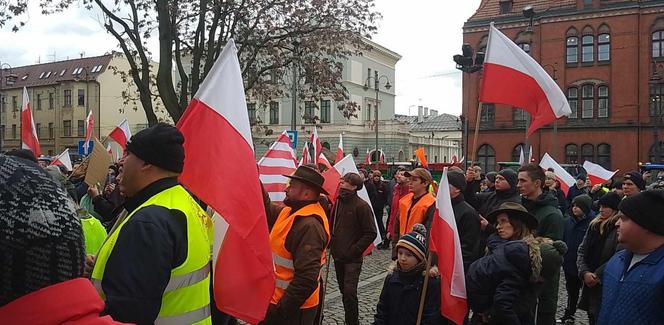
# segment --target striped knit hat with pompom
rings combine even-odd
[[[424,225],[420,224],[415,224],[413,227],[413,231],[405,234],[401,236],[396,246],[398,247],[402,247],[411,251],[417,258],[419,262],[425,259],[427,254],[426,243],[426,239],[427,231]]]

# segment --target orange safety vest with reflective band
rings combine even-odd
[[[287,207],[283,208],[278,217],[271,231],[269,236],[275,270],[276,279],[275,290],[271,299],[271,304],[277,304],[283,296],[286,289],[294,277],[295,273],[293,262],[293,255],[285,248],[285,242],[288,235],[296,218],[309,217],[314,217],[318,216],[322,222],[328,239],[327,240],[326,247],[329,242],[330,234],[328,221],[322,207],[318,202],[304,207],[291,214],[291,208]],[[316,289],[300,308],[303,309],[313,307],[319,305],[319,299],[320,283]],[[321,258],[321,269],[325,262],[325,250],[322,251]]]
[[[410,193],[399,200],[399,210],[400,214],[399,217],[400,235],[406,234],[408,232],[412,231],[413,225],[419,223],[423,224],[427,210],[434,204],[436,203],[435,197],[430,193],[425,194],[411,209],[411,205],[413,200],[414,194]],[[410,208],[410,215],[408,212]]]

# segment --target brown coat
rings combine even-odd
[[[358,263],[362,262],[363,252],[367,249],[377,236],[377,232],[373,214],[370,206],[355,193],[340,194],[334,213],[331,247],[331,254],[335,260],[346,263]]]

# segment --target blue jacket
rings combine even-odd
[[[589,215],[584,216],[584,218],[578,221],[572,216],[569,217],[565,224],[564,229],[563,240],[566,244],[568,249],[564,257],[563,268],[564,272],[575,276],[578,275],[578,271],[576,263],[577,259],[577,253],[579,245],[581,244],[591,221],[595,216],[594,212],[591,211]]]
[[[625,250],[616,253],[608,262],[604,272],[603,283],[602,304],[597,324],[647,324],[651,325],[664,324],[664,244],[654,251],[628,271],[633,254]]]

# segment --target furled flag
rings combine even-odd
[[[593,163],[589,161],[584,161],[583,167],[586,171],[589,178],[592,184],[601,184],[612,178],[618,171],[610,171],[605,169],[601,166],[597,164]]]
[[[285,198],[285,189],[288,183],[288,179],[282,175],[290,175],[296,170],[297,162],[287,131],[284,131],[258,162],[259,176],[265,190],[268,194],[272,202],[281,203]]]
[[[24,87],[23,94],[23,101],[21,115],[21,136],[22,142],[21,147],[24,149],[28,149],[32,151],[37,158],[41,155],[41,151],[39,142],[36,130],[33,116],[31,111],[31,107],[28,94],[26,86]]]
[[[566,197],[570,187],[574,186],[576,180],[563,168],[546,152],[540,162],[539,166],[545,169],[552,168],[560,185],[560,187]]]
[[[448,168],[445,166],[436,198],[436,210],[434,214],[434,220],[431,228],[430,243],[431,251],[437,252],[438,258],[438,266],[441,278],[440,284],[441,296],[441,314],[446,318],[453,321],[458,325],[463,324],[468,310],[464,271],[463,264],[460,241],[450,196],[448,179],[447,178]]]
[[[379,162],[381,163],[385,163],[385,156],[383,151],[381,147],[380,151]]]
[[[84,145],[84,152],[89,155],[89,142],[92,136],[92,133],[94,125],[94,121],[92,111],[90,111],[87,116],[85,121],[86,127],[86,135]]]
[[[307,142],[305,142],[303,147],[302,154],[301,158],[299,162],[299,166],[309,164],[311,160],[311,157],[309,151],[309,143]]]
[[[111,138],[117,143],[124,149],[126,148],[126,143],[131,137],[131,132],[129,126],[128,121],[125,119],[113,129],[109,135],[110,139]]]
[[[213,257],[213,290],[216,303],[220,310],[244,321],[254,324],[264,319],[275,285],[275,277],[262,194],[255,159],[245,93],[235,43],[230,38],[177,125],[185,137],[185,161],[180,180],[192,193],[216,211],[213,217],[214,230]]]
[[[111,144],[110,143],[108,144],[106,149],[109,154],[112,158],[114,162],[116,162],[115,160],[115,156],[113,152]]]
[[[415,150],[415,152],[416,155],[422,165],[423,168],[428,168],[428,165],[425,153],[425,149],[422,147],[419,148]]]
[[[369,165],[371,163],[370,158],[370,153],[369,149],[366,150],[365,159],[365,164]]]
[[[339,142],[336,154],[335,163],[340,161],[344,158],[343,143],[343,136],[341,133],[339,136]]]
[[[69,148],[66,148],[60,155],[56,156],[52,162],[51,161],[51,165],[61,165],[65,167],[68,171],[72,171],[73,167],[71,161],[69,150]]]
[[[522,166],[526,164],[524,155],[524,151],[523,146],[520,146],[519,161],[519,165]]]
[[[571,114],[571,110],[566,97],[560,88],[535,59],[526,53],[509,38],[496,29],[491,23],[484,61],[484,69],[479,99],[483,102],[504,104],[525,109],[531,116],[531,122],[528,135],[540,128],[560,118]]]
[[[530,145],[528,155],[528,163],[529,163],[533,162],[533,150],[532,145]]]
[[[311,135],[312,152],[311,155],[313,157],[319,157],[322,151],[322,145],[319,137],[317,133],[317,129],[314,125],[314,129]],[[318,159],[319,158],[315,158],[314,161]]]

